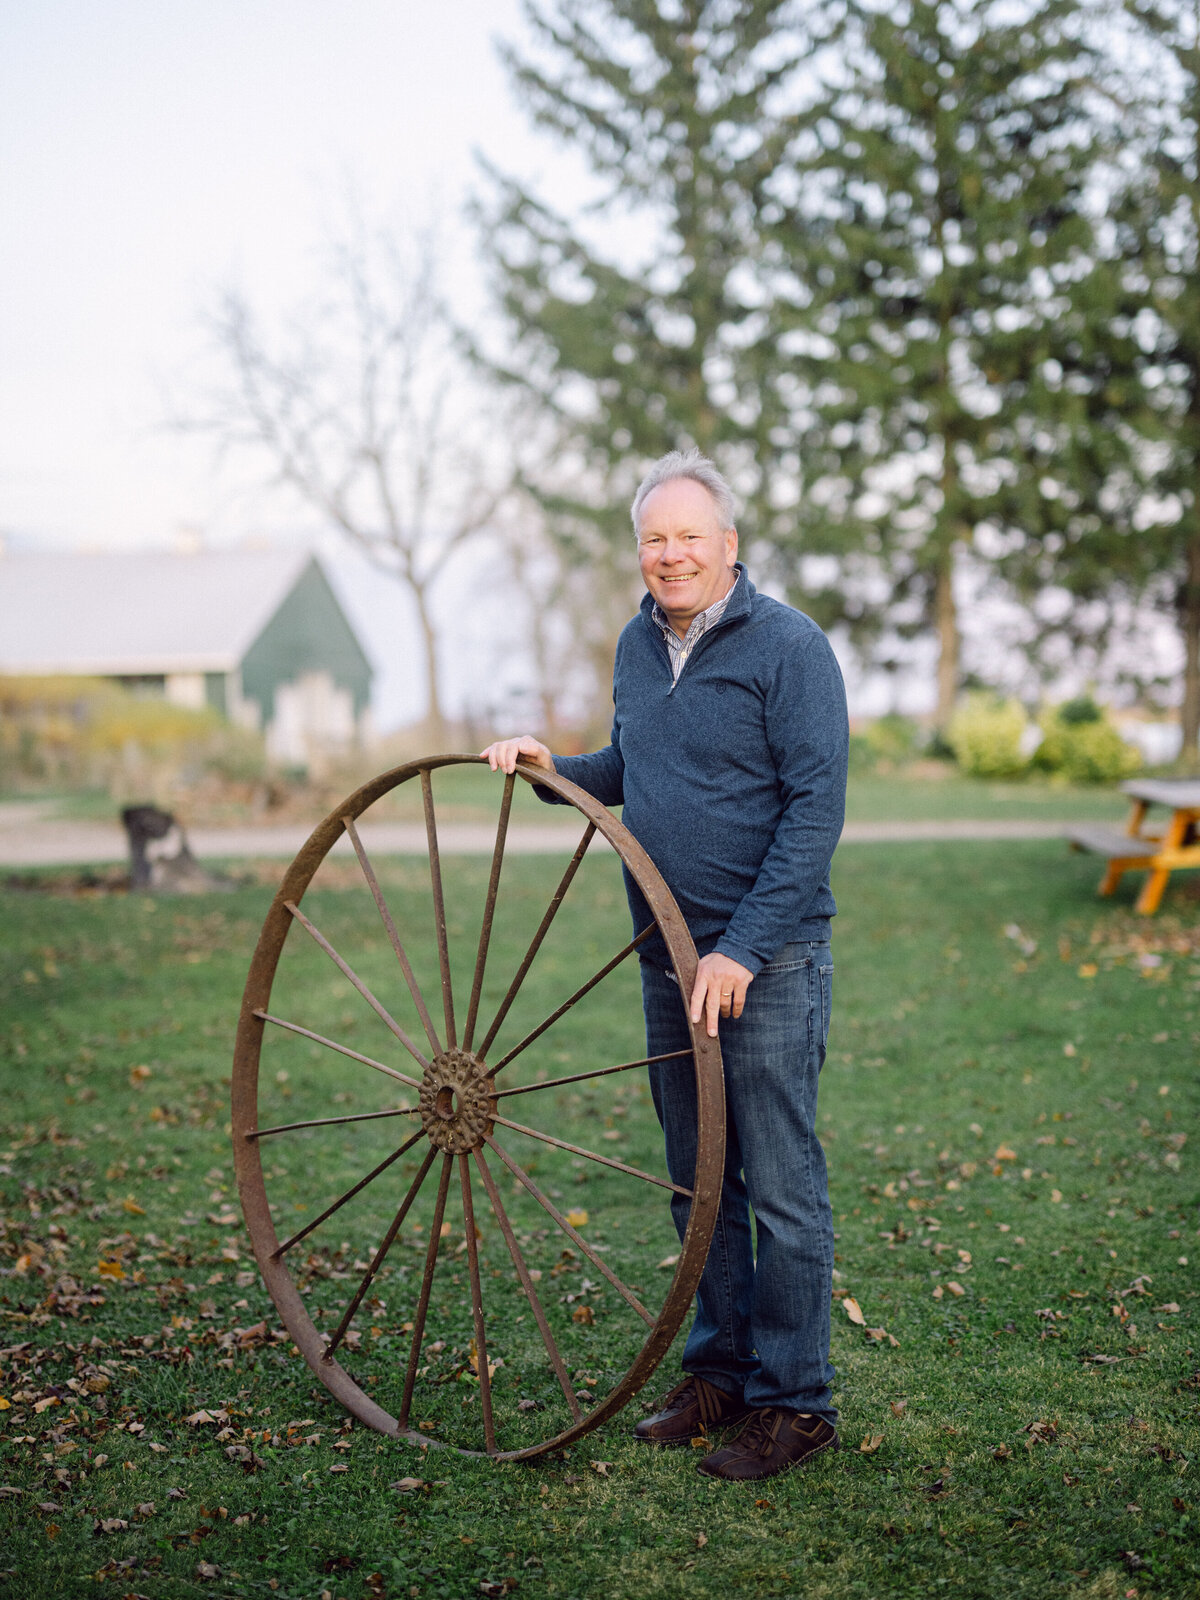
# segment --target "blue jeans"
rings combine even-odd
[[[745,1399],[750,1407],[785,1406],[837,1422],[829,1385],[836,1372],[829,1361],[833,1236],[824,1154],[815,1130],[818,1076],[824,1061],[832,995],[832,966],[829,943],[788,943],[750,984],[742,1017],[720,1021],[727,1118],[725,1169],[720,1210],[696,1300],[696,1315],[682,1358],[683,1369]],[[665,1062],[648,1068],[655,1107],[664,1130],[668,1170],[674,1183],[692,1185],[696,1152],[695,1085],[689,1062]],[[673,975],[643,961],[642,978],[648,1056],[690,1047],[683,997]],[[672,1195],[673,1219],[682,1239],[690,1204],[685,1196]],[[750,1209],[754,1210],[758,1260],[751,1238]]]

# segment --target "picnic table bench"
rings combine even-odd
[[[1068,830],[1067,837],[1074,849],[1094,852],[1108,858],[1108,866],[1099,888],[1100,895],[1112,895],[1125,871],[1136,868],[1149,872],[1136,901],[1136,911],[1148,915],[1157,911],[1172,870],[1200,866],[1200,838],[1196,837],[1200,819],[1200,780],[1132,780],[1122,783],[1120,787],[1133,801],[1125,830],[1095,825],[1082,825]],[[1172,813],[1161,832],[1142,831],[1150,806],[1161,805]]]

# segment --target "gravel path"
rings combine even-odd
[[[116,824],[55,819],[50,806],[39,802],[0,802],[0,867],[15,868],[58,865],[90,865],[126,861],[127,851],[123,830]],[[920,821],[849,823],[842,836],[846,843],[886,843],[915,841],[1033,839],[1064,837],[1066,822],[1007,820]],[[302,825],[261,825],[230,828],[196,828],[188,833],[193,852],[201,861],[251,857],[292,859],[311,831]],[[508,850],[516,854],[570,854],[579,842],[579,825],[548,824],[543,826],[513,825],[508,833]],[[426,854],[426,836],[423,824],[385,823],[362,827],[363,842],[373,854]],[[438,826],[439,847],[444,854],[490,855],[494,845],[495,827],[486,824],[444,823]],[[342,838],[335,847],[335,853],[351,853],[348,841]],[[599,838],[592,848],[607,847]]]

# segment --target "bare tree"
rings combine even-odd
[[[293,493],[380,569],[400,581],[412,598],[421,634],[428,689],[428,736],[440,749],[447,732],[433,591],[452,557],[491,526],[512,481],[494,421],[484,417],[479,380],[459,353],[452,320],[440,290],[445,268],[431,230],[404,244],[386,233],[368,234],[360,224],[332,248],[323,292],[304,305],[273,335],[242,293],[225,289],[207,322],[226,375],[204,416],[188,418],[182,426],[212,435],[225,453],[247,454],[264,462],[274,484]]]

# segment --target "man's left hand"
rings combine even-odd
[[[718,1036],[718,1017],[737,1018],[742,1014],[747,990],[754,976],[748,969],[719,952],[714,951],[700,959],[691,998],[691,1019],[694,1024],[706,1018],[706,1030],[710,1037]]]

